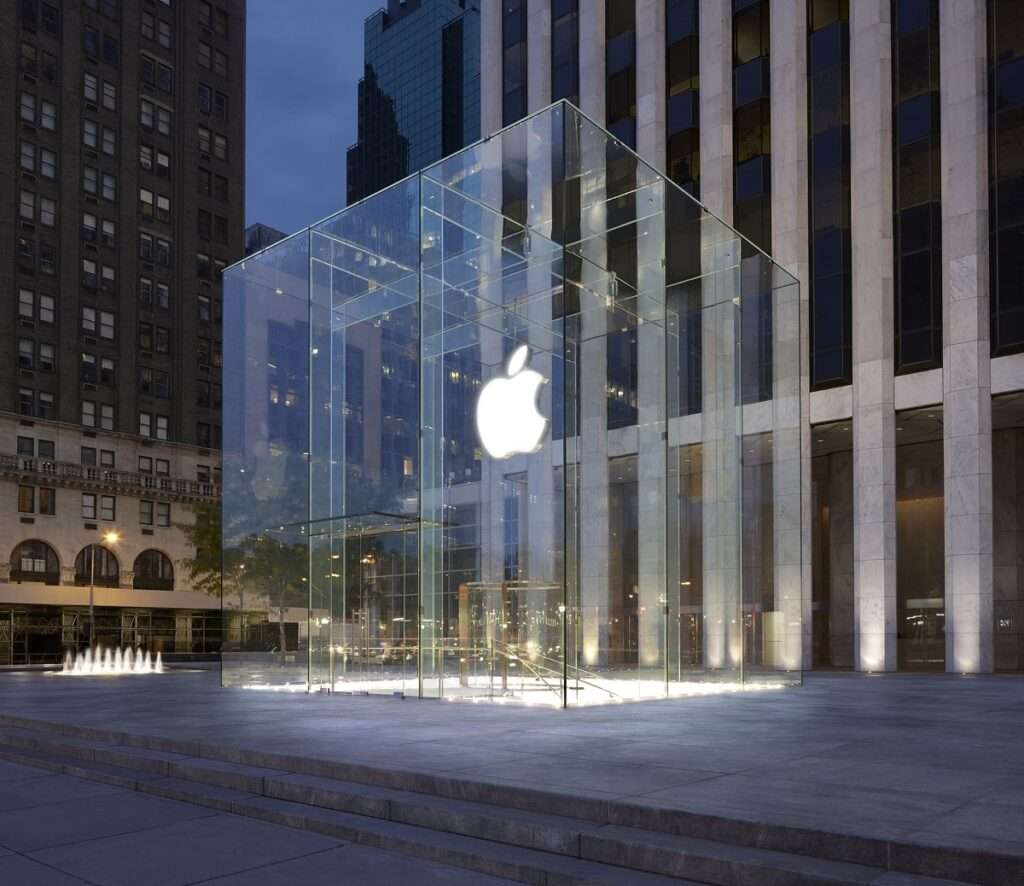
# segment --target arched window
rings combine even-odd
[[[79,586],[87,586],[91,583],[101,587],[119,587],[119,565],[116,557],[111,551],[100,545],[90,545],[83,549],[76,558],[75,565],[75,584]],[[94,576],[93,573],[93,551],[95,552]]]
[[[27,581],[44,582],[49,585],[60,585],[60,570],[58,558],[52,547],[42,541],[32,540],[22,542],[13,549],[10,561],[10,581]]]
[[[170,559],[160,551],[153,549],[146,549],[137,556],[134,565],[134,589],[163,590],[173,590],[174,584],[174,578],[173,567]]]

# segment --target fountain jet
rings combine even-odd
[[[73,656],[70,652],[66,654],[61,674],[75,676],[118,675],[163,673],[164,669],[161,652],[157,653],[155,659],[149,651],[137,650],[130,648],[113,650],[99,646],[94,649],[89,648]]]

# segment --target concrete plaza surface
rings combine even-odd
[[[804,687],[572,710],[363,697],[326,696],[220,689],[216,670],[147,677],[69,678],[39,674],[0,674],[0,726],[21,718],[222,746],[435,775],[486,784],[494,790],[538,789],[578,797],[580,802],[623,801],[658,810],[677,810],[821,831],[1024,858],[1024,679],[1011,677],[808,675]],[[185,805],[172,827],[203,830],[189,820],[209,812]],[[325,847],[309,844],[304,863],[315,868]],[[212,829],[243,826],[215,814],[205,821]],[[124,793],[124,803],[141,799]]]

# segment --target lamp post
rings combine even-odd
[[[90,648],[95,648],[95,625],[94,602],[95,557],[98,545],[94,542],[91,546],[90,581],[89,606],[90,626]],[[103,534],[103,541],[112,545],[121,539],[118,531],[110,530]]]

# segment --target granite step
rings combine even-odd
[[[930,886],[954,882],[860,865],[620,826],[455,800],[209,760],[173,759],[176,755],[139,749],[121,748],[122,765],[82,757],[83,739],[68,744],[76,755],[62,759],[53,747],[60,742],[51,737],[40,743],[46,749],[22,747],[32,739],[20,731],[0,730],[0,758],[98,780],[131,789],[307,830],[527,883],[619,883],[656,884],[698,882],[720,886],[745,886],[749,884],[813,886]],[[155,760],[164,764],[163,772],[149,771]]]

